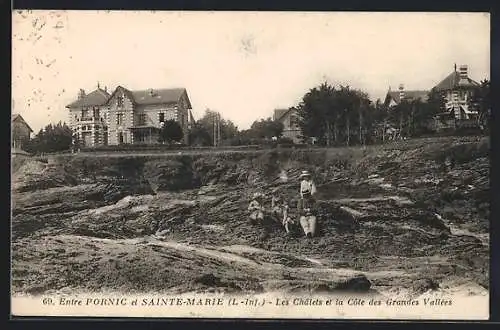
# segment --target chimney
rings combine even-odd
[[[107,92],[107,86],[105,86],[104,89],[105,92]]]
[[[97,89],[100,89],[100,84],[101,83],[97,82]]]
[[[403,100],[405,96],[404,86],[405,85],[401,84],[399,86],[399,93],[400,101],[402,101]]]
[[[85,95],[85,91],[84,89],[80,89],[78,94],[78,98],[79,100],[84,98],[86,94]]]
[[[459,85],[463,84],[467,84],[468,82],[468,66],[466,65],[460,65],[459,70]]]
[[[466,65],[461,65],[459,69],[460,78],[463,79],[467,79],[468,77],[468,66]]]

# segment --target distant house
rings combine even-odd
[[[295,108],[290,108],[288,109],[274,109],[273,119],[282,123],[284,127],[282,136],[284,137],[292,139],[294,143],[301,143],[301,130],[298,124],[298,116],[297,112]]]
[[[159,134],[164,123],[168,120],[174,120],[178,122],[181,127],[184,134],[183,142],[188,145],[188,139],[189,127],[194,120],[191,113],[191,104],[187,92],[185,88],[139,90],[134,91],[118,86],[108,99],[106,103],[109,109],[108,124],[108,145],[129,144],[147,144],[158,143]]]
[[[69,124],[80,145],[86,147],[93,147],[107,144],[108,134],[107,128],[108,112],[107,102],[110,96],[106,87],[102,90],[98,84],[98,88],[87,95],[83,89],[81,89],[76,100],[65,107],[69,109]]]
[[[21,115],[17,114],[12,114],[11,117],[12,136],[11,141],[11,147],[14,149],[23,149],[26,142],[30,140],[31,134],[33,131]]]
[[[405,85],[401,84],[397,91],[392,91],[390,87],[387,93],[384,101],[384,105],[389,108],[400,104],[403,100],[406,101],[420,100],[424,102],[427,101],[429,91],[423,90],[405,90],[404,86]]]
[[[469,74],[467,65],[460,65],[458,72],[456,64],[453,71],[444,79],[434,87],[435,90],[442,93],[446,101],[445,108],[446,106],[446,114],[449,114],[457,120],[469,120],[473,121],[477,119],[478,115],[477,110],[472,107],[470,102],[475,88],[479,86],[479,83],[471,79],[468,75]]]

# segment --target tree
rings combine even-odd
[[[181,127],[177,121],[173,120],[167,120],[164,124],[164,125],[160,131],[160,135],[159,138],[160,142],[165,142],[169,143],[181,141],[183,137],[183,132]]]
[[[370,125],[371,116],[368,115],[371,103],[367,94],[359,90],[352,89],[348,86],[341,86],[337,89],[325,82],[319,86],[309,90],[304,96],[297,108],[300,118],[299,125],[304,136],[309,137],[318,137],[320,143],[330,146],[332,143],[332,136],[335,143],[339,143],[342,136],[347,145],[351,145],[351,138],[354,137],[362,144],[365,140],[364,133]],[[357,130],[357,134],[352,134]]]
[[[201,123],[197,122],[195,123],[194,123],[189,134],[189,140],[191,145],[200,146],[208,146],[212,145],[213,141],[210,134],[209,133]]]
[[[195,132],[200,135],[199,140],[203,141],[203,145],[213,145],[215,140],[219,142],[235,138],[238,134],[238,128],[232,121],[224,119],[220,113],[206,108],[204,116],[198,120],[196,124],[197,124],[199,129]],[[206,137],[208,133],[210,143],[207,144]],[[214,139],[214,134],[218,138]]]
[[[479,124],[484,127],[489,127],[489,117],[491,110],[490,82],[487,78],[481,81],[479,86],[473,90],[471,101],[471,105],[477,110],[479,114],[478,119]]]
[[[284,126],[281,122],[268,118],[266,119],[261,119],[258,121],[256,121],[252,124],[248,133],[251,136],[255,138],[268,139],[272,139],[270,138],[275,137],[280,138],[283,132]]]
[[[232,121],[224,119],[221,119],[220,125],[221,127],[221,138],[224,142],[226,140],[235,138],[238,134],[238,128]]]
[[[380,99],[377,99],[375,104],[368,106],[370,107],[368,111],[369,116],[369,120],[366,125],[366,126],[370,133],[369,137],[373,142],[374,138],[381,139],[382,142],[385,142],[386,136],[386,130],[388,127],[388,119],[389,115],[387,107],[382,102]]]
[[[26,148],[27,152],[36,153],[42,152],[44,153],[65,151],[70,149],[72,144],[72,139],[73,133],[70,127],[68,127],[65,123],[59,122],[57,125],[50,124],[41,129],[35,137],[27,143]]]
[[[416,115],[415,119],[417,124],[416,131],[417,135],[422,133],[428,130],[429,125],[432,120],[435,120],[436,116],[437,116],[446,112],[446,102],[445,98],[444,93],[437,90],[433,88],[428,94],[426,102],[422,102],[419,110]]]
[[[337,141],[338,131],[339,113],[334,112],[337,108],[334,106],[335,98],[335,88],[324,81],[319,87],[315,87],[311,89],[303,96],[302,100],[296,108],[299,116],[299,126],[304,137],[316,137],[321,144],[325,143],[330,146],[331,142],[332,128],[333,128],[335,141]]]

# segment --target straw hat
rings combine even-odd
[[[309,177],[311,176],[309,172],[310,171],[304,170],[306,171],[302,171],[301,175],[300,173],[300,178]]]
[[[253,199],[258,199],[263,197],[263,194],[259,192],[255,192],[253,195]]]

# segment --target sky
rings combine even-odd
[[[407,89],[430,89],[452,72],[455,63],[468,65],[471,78],[477,81],[490,77],[490,17],[488,13],[458,13],[288,12],[243,12],[65,11],[13,11],[12,32],[12,112],[21,114],[35,132],[46,125],[68,120],[68,111],[65,106],[75,100],[81,87],[88,93],[96,89],[97,84],[111,92],[119,85],[132,90],[139,89],[183,87],[187,89],[195,119],[199,119],[207,108],[220,112],[224,118],[232,121],[241,129],[247,129],[255,119],[271,117],[275,108],[286,108],[296,105],[307,91],[325,81],[335,85],[342,84],[366,91],[372,100],[383,99],[389,87],[397,89],[400,83]]]

